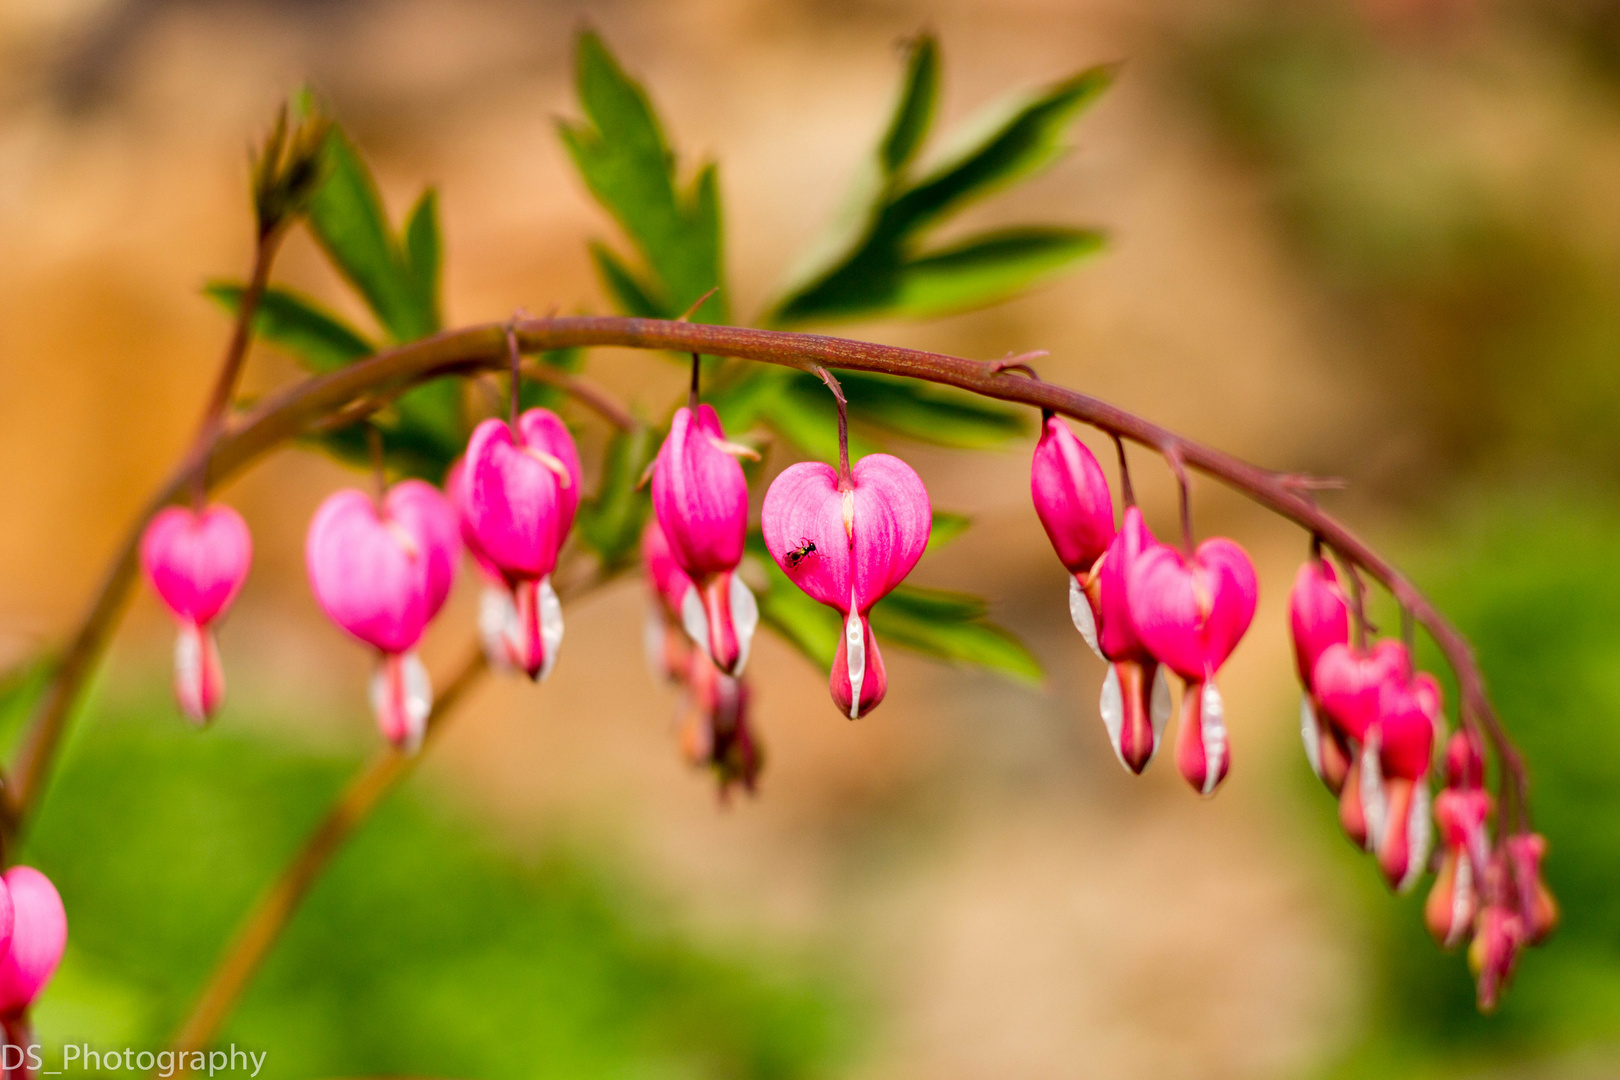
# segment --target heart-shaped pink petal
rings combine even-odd
[[[1032,458],[1031,489],[1033,505],[1058,557],[1071,574],[1086,574],[1113,540],[1115,531],[1112,497],[1104,473],[1090,450],[1076,437],[1061,417],[1047,417]]]
[[[158,595],[178,618],[204,627],[224,613],[239,591],[248,574],[252,556],[251,534],[241,516],[226,504],[212,504],[197,515],[188,507],[171,506],[156,514],[143,533],[141,548],[142,569]]]
[[[1104,554],[1101,569],[1095,574],[1098,595],[1095,607],[1098,617],[1097,633],[1100,650],[1105,658],[1113,662],[1158,663],[1138,636],[1131,614],[1128,588],[1129,572],[1144,552],[1154,547],[1156,543],[1138,508],[1133,505],[1125,509],[1120,529]]]
[[[516,441],[507,423],[488,419],[476,427],[467,450],[467,516],[473,532],[485,553],[510,581],[541,579],[551,573],[577,507],[580,483],[577,452],[564,426],[549,411],[537,409],[525,413],[518,422],[523,441]]]
[[[462,549],[458,516],[452,502],[435,487],[421,480],[407,479],[395,485],[388,491],[385,501],[386,514],[417,541],[421,548],[428,582],[427,601],[427,617],[430,621],[443,606],[453,584]]]
[[[1230,540],[1218,538],[1201,543],[1189,561],[1179,550],[1162,544],[1143,553],[1130,568],[1126,589],[1131,619],[1143,644],[1157,658],[1187,680],[1205,680],[1221,667],[1250,625],[1256,608],[1258,590],[1253,565],[1241,547]]]
[[[454,462],[446,474],[444,490],[456,510],[462,543],[479,570],[488,580],[505,584],[505,577],[502,571],[489,557],[480,544],[470,522],[465,457],[464,455]]]
[[[1312,675],[1312,684],[1323,713],[1351,739],[1361,743],[1368,728],[1378,720],[1382,687],[1391,682],[1403,684],[1410,679],[1411,665],[1407,649],[1398,641],[1386,639],[1377,643],[1369,654],[1361,654],[1348,644],[1335,644],[1326,648],[1318,659]]]
[[[747,532],[748,494],[746,478],[736,458],[724,448],[725,435],[712,406],[700,405],[695,413],[684,406],[677,410],[655,463],[652,480],[652,499],[655,515],[662,526],[677,564],[697,583],[709,575],[733,570],[741,559]]]
[[[1349,609],[1332,567],[1325,559],[1313,558],[1300,566],[1289,596],[1290,624],[1298,674],[1302,685],[1309,691],[1315,663],[1329,646],[1349,642]]]
[[[423,543],[399,524],[380,515],[370,495],[353,488],[329,495],[317,511],[306,539],[306,568],[317,601],[328,616],[349,634],[385,653],[402,653],[416,646],[427,624],[432,589],[427,568],[429,555]]]
[[[28,1009],[52,978],[63,956],[68,932],[65,908],[55,887],[43,873],[29,866],[14,866],[4,872],[3,879],[13,913],[10,946],[0,961],[0,1018],[10,1019],[20,1016]]]

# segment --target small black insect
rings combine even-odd
[[[801,546],[786,553],[785,557],[789,569],[797,568],[802,560],[811,556],[818,556],[816,545],[813,541],[801,537]]]

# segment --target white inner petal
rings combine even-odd
[[[1300,707],[1300,726],[1301,736],[1307,758],[1312,771],[1318,779],[1323,779],[1323,769],[1321,757],[1321,728],[1309,695],[1302,693]]]
[[[853,607],[853,588],[851,589],[852,608],[846,620],[845,631],[847,668],[851,692],[850,719],[857,719],[859,714],[861,691],[864,683],[865,667],[864,635],[859,614]]]
[[[490,665],[498,670],[508,670],[512,667],[509,641],[517,640],[519,631],[517,610],[510,591],[500,586],[487,583],[480,595],[477,625],[482,646]]]
[[[1069,578],[1069,607],[1072,621],[1087,644],[1100,660],[1104,658],[1100,650],[1094,614],[1088,600],[1077,579],[1072,574]]]
[[[681,607],[681,618],[683,627],[687,635],[703,652],[706,656],[710,656],[707,618],[701,597],[696,587],[689,585],[682,598]]]
[[[1163,664],[1156,666],[1150,698],[1150,719],[1155,734],[1154,755],[1161,743],[1163,732],[1172,713],[1172,698],[1165,667]]]
[[[1224,705],[1221,695],[1213,681],[1206,681],[1203,685],[1201,702],[1202,716],[1201,732],[1205,757],[1205,775],[1202,793],[1207,796],[1213,793],[1223,773],[1227,751],[1227,731],[1224,721]]]
[[[538,593],[541,637],[545,648],[545,655],[539,679],[544,680],[554,667],[564,634],[563,617],[559,599],[551,583],[551,579],[548,575],[539,582]]]
[[[1430,792],[1426,778],[1417,781],[1414,788],[1407,824],[1408,863],[1404,874],[1396,890],[1403,893],[1409,891],[1417,882],[1426,867],[1431,839]]]
[[[1377,729],[1373,728],[1368,731],[1366,742],[1363,747],[1360,786],[1366,830],[1365,849],[1373,852],[1384,832],[1387,811],[1387,802],[1381,770],[1380,737]]]
[[[749,656],[751,644],[759,623],[759,611],[756,599],[735,571],[730,578],[729,606],[739,653],[733,677],[741,676]]]
[[[1467,851],[1459,852],[1453,884],[1451,921],[1445,944],[1449,948],[1459,943],[1468,930],[1474,877],[1472,861]]]
[[[1109,664],[1102,688],[1099,704],[1099,709],[1112,746],[1121,764],[1131,771],[1123,756],[1121,745],[1124,707],[1121,685],[1115,665]]]

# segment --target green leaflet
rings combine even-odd
[[[330,372],[371,354],[375,347],[339,317],[321,308],[316,302],[287,289],[271,286],[265,292],[253,317],[251,329],[256,336],[284,350],[314,373]],[[240,309],[243,286],[233,282],[210,282],[203,293],[234,316]]]
[[[645,89],[623,71],[598,35],[587,30],[578,37],[576,85],[586,121],[558,121],[559,134],[592,195],[613,215],[641,256],[651,274],[627,294],[617,287],[639,279],[618,260],[607,261],[596,255],[597,265],[618,302],[633,294],[641,311],[625,310],[648,315],[650,307],[665,318],[677,316],[710,289],[723,285],[720,210],[716,167],[711,163],[702,166],[686,191],[678,187],[675,157]],[[727,299],[723,290],[694,318],[719,324],[727,321]]]
[[[987,235],[931,253],[922,250],[928,234],[967,204],[1047,167],[1063,152],[1065,132],[1078,114],[1111,80],[1111,69],[1096,67],[1040,91],[1019,96],[990,111],[966,128],[925,175],[912,180],[908,168],[929,126],[938,84],[937,47],[926,36],[914,44],[900,98],[872,164],[858,176],[848,205],[829,236],[794,276],[784,295],[771,306],[768,322],[783,326],[815,321],[893,316],[928,317],[1003,300],[1055,274],[1098,248],[1096,234],[1068,229],[1028,228]]]
[[[316,238],[342,275],[359,291],[392,340],[406,343],[439,330],[437,292],[439,242],[434,199],[431,191],[423,196],[411,218],[408,246],[394,236],[369,169],[341,129],[334,127],[325,146],[325,177],[309,202],[309,220]]]

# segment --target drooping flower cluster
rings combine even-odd
[[[1298,571],[1290,599],[1290,617],[1297,665],[1302,684],[1301,731],[1310,767],[1339,800],[1341,826],[1353,843],[1375,855],[1386,882],[1397,891],[1411,890],[1427,868],[1434,823],[1438,824],[1441,849],[1437,874],[1425,905],[1425,923],[1436,940],[1448,950],[1473,936],[1468,959],[1477,979],[1480,1009],[1494,1009],[1521,947],[1542,941],[1557,922],[1556,907],[1539,874],[1544,842],[1538,834],[1518,833],[1493,850],[1489,828],[1494,803],[1484,786],[1485,762],[1479,734],[1469,726],[1453,733],[1445,745],[1443,786],[1430,807],[1434,749],[1446,725],[1440,683],[1427,672],[1415,671],[1408,647],[1388,638],[1367,649],[1352,640],[1353,615],[1331,566],[1318,553]]]
[[[1109,663],[1099,708],[1116,754],[1127,769],[1140,774],[1155,755],[1171,711],[1170,692],[1162,670],[1167,667],[1183,680],[1181,720],[1176,749],[1177,768],[1198,793],[1210,796],[1228,773],[1230,758],[1224,703],[1214,679],[1253,620],[1258,592],[1253,566],[1240,546],[1226,539],[1209,539],[1189,553],[1155,541],[1136,505],[1126,505],[1121,527],[1115,532],[1112,497],[1100,465],[1060,418],[1048,416],[1034,454],[1031,477],[1032,501],[1054,548],[1070,575],[1070,614],[1087,643]]]

